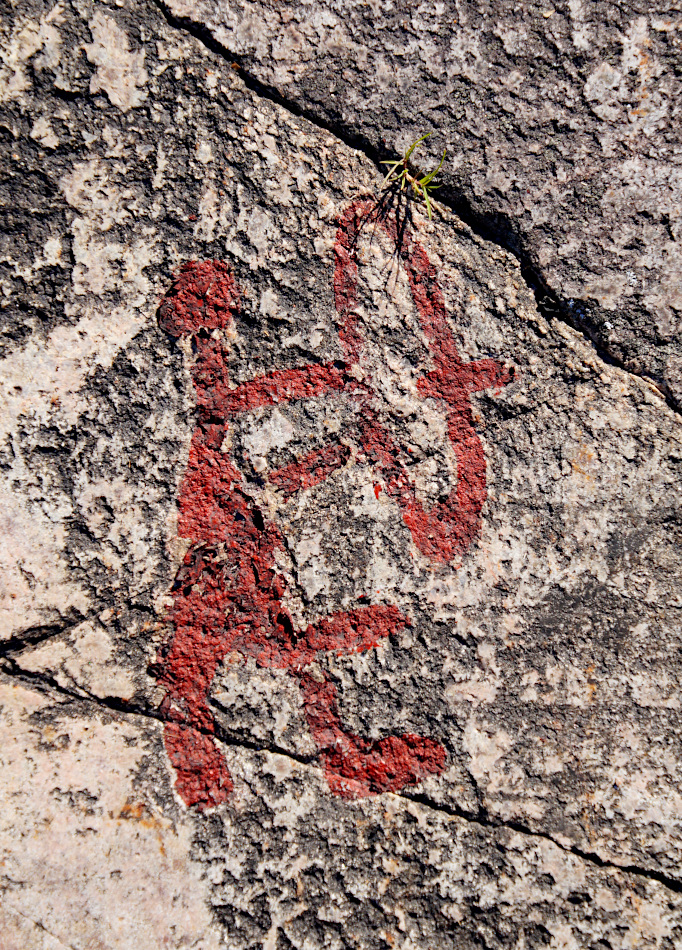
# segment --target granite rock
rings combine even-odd
[[[682,353],[680,346],[682,287],[680,67],[682,11],[677,0],[610,2],[591,0],[519,4],[513,0],[448,0],[435,4],[392,2],[352,3],[318,0],[281,4],[260,0],[163,0],[165,8],[177,19],[209,34],[253,78],[306,114],[371,149],[381,159],[402,153],[423,132],[434,133],[420,160],[427,171],[446,147],[442,195],[473,223],[519,256],[541,302],[593,337],[603,353],[635,373],[651,377],[679,408],[682,400]]]
[[[654,947],[668,950],[682,943],[680,662],[682,432],[679,415],[644,373],[615,365],[560,313],[543,310],[518,258],[439,203],[430,221],[420,204],[382,189],[372,158],[274,99],[205,40],[171,22],[154,4],[21,1],[6,14],[2,51],[3,207],[0,449],[2,461],[2,824],[2,948],[218,948]],[[632,293],[617,330],[650,359],[647,303]],[[296,35],[333,30],[334,20],[312,14],[297,28],[294,4],[272,85],[280,83]],[[240,41],[255,47],[271,42],[242,9]],[[206,23],[228,22],[232,8],[195,7]],[[351,65],[374,79],[383,73],[357,54]],[[369,107],[356,132],[383,128]],[[527,219],[511,205],[503,213],[524,229]],[[636,140],[667,142],[656,126]],[[289,82],[308,90],[304,67]]]

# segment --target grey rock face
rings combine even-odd
[[[653,314],[675,313],[672,281],[660,281],[661,307],[639,288],[622,290],[612,327],[618,359],[642,358],[641,375],[610,363],[560,316],[542,313],[515,255],[484,239],[443,205],[428,219],[422,206],[380,192],[381,177],[367,156],[248,85],[224,57],[150,5],[20,3],[5,16],[0,83],[4,152],[0,417],[1,503],[1,943],[12,948],[369,948],[676,947],[682,943],[680,666],[682,433],[679,416],[644,375],[656,375],[676,341],[654,349]],[[574,155],[604,122],[633,149],[659,149],[646,168],[663,167],[675,103],[625,118],[638,66],[628,67],[646,24],[652,81],[672,90],[663,50],[678,34],[644,10],[617,22],[576,3],[513,35],[496,5],[500,44],[474,31],[462,7],[446,35],[446,10],[374,13],[372,46],[355,6],[341,20],[292,5],[261,13],[257,7],[185,8],[239,50],[263,80],[344,113],[359,137],[406,144],[421,126],[390,112],[394,75],[371,56],[397,57],[391,35],[408,45],[405,78],[453,61],[448,82],[469,84],[457,135],[470,136],[475,98],[488,82],[492,92],[478,120],[493,157],[502,57],[548,56],[538,38],[550,28],[589,78],[620,30],[620,51],[608,68],[624,76],[600,101],[553,141]],[[538,187],[542,155],[529,136],[508,152],[516,176],[526,154],[533,198],[522,212],[518,178],[506,190],[476,170],[483,154],[471,149],[448,180],[453,192],[469,182],[482,213],[504,215],[531,255],[538,234],[569,240],[577,207]],[[588,300],[587,273],[618,274],[615,244],[598,250],[597,228],[644,224],[613,201],[594,206],[566,296]],[[584,148],[589,177],[566,159],[568,181],[606,174],[606,157]],[[559,251],[541,264],[547,280],[568,281]],[[522,103],[508,121],[529,122],[529,81],[521,76]],[[324,88],[319,77],[343,55],[349,71]],[[648,246],[656,256],[657,213],[651,212]],[[584,315],[600,331],[604,302]],[[399,108],[417,101],[406,83]]]
[[[681,163],[680,70],[682,15],[678,2],[631,2],[614,4],[597,0],[519,4],[510,0],[449,0],[436,4],[316,2],[288,3],[163,0],[173,15],[206,29],[254,77],[298,107],[386,157],[404,151],[421,133],[435,131],[424,158],[425,168],[447,147],[443,194],[487,232],[520,255],[542,298],[597,341],[601,350],[636,374],[649,376],[679,405],[682,399],[680,334],[682,309]]]

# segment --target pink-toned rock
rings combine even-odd
[[[9,142],[4,158],[0,349],[2,766],[0,948],[144,948],[502,947],[674,947],[681,941],[680,716],[680,418],[651,383],[607,361],[559,315],[541,312],[515,258],[436,203],[431,221],[420,204],[381,190],[381,175],[365,155],[247,86],[225,59],[149,5],[95,3],[49,6],[21,1],[4,37],[0,96]],[[604,68],[588,87],[606,109],[619,85]],[[296,37],[291,23],[272,49],[283,71]],[[606,301],[623,290],[604,272],[597,289]],[[299,33],[329,30],[312,16]]]

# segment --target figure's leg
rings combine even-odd
[[[207,699],[216,669],[229,647],[229,631],[225,631],[225,615],[229,600],[225,587],[219,548],[191,548],[176,579],[173,605],[169,617],[175,631],[167,653],[158,660],[158,681],[167,691],[160,709],[164,719],[164,737],[166,750],[176,774],[176,790],[188,806],[213,807],[226,799],[233,788],[227,764],[213,740],[214,721]]]
[[[191,548],[177,577],[173,605],[168,616],[174,632],[168,649],[158,660],[158,681],[167,690],[162,708],[166,717],[174,721],[191,724],[209,734],[213,729],[213,718],[206,701],[216,669],[230,647],[232,637],[225,620],[231,601],[224,580],[223,551],[219,547]]]
[[[232,509],[239,515],[229,538],[211,545],[195,546],[188,553],[176,579],[173,592],[174,602],[169,614],[174,633],[166,654],[158,658],[158,682],[167,690],[161,708],[166,725],[165,734],[167,751],[177,774],[177,790],[188,805],[211,806],[225,799],[232,786],[226,764],[212,739],[215,729],[213,713],[209,701],[211,686],[218,667],[229,651],[236,650],[244,656],[255,656],[263,666],[288,665],[291,652],[290,619],[282,607],[283,583],[274,570],[273,549],[277,534],[259,519],[257,508],[246,503]]]
[[[331,791],[342,798],[353,799],[366,797],[416,784],[428,775],[441,773],[446,759],[446,751],[441,744],[432,739],[411,734],[393,735],[377,740],[368,740],[344,730],[340,720],[334,684],[325,678],[317,679],[306,673],[299,675],[307,721],[313,737],[320,751],[320,756]]]
[[[186,804],[207,808],[224,801],[232,787],[227,765],[212,738],[216,726],[208,700],[213,679],[220,663],[232,648],[252,653],[270,634],[270,616],[282,592],[275,574],[273,550],[278,538],[274,529],[264,525],[256,507],[243,491],[241,477],[220,447],[227,427],[200,423],[195,432],[180,496],[179,526],[181,535],[194,541],[176,577],[168,619],[173,629],[173,638],[157,662],[159,683],[167,690],[160,710],[164,718],[166,749],[177,774],[176,787]]]
[[[347,798],[361,798],[415,784],[429,774],[438,774],[442,769],[446,756],[445,748],[433,740],[412,734],[392,735],[376,741],[368,740],[344,730],[339,716],[334,685],[324,677],[302,672],[302,668],[322,652],[339,652],[345,654],[365,651],[377,646],[381,640],[407,625],[408,621],[395,606],[375,606],[334,614],[309,627],[287,652],[282,651],[280,642],[267,657],[263,653],[259,658],[260,665],[287,667],[297,674],[302,691],[305,714],[331,789],[334,793]]]

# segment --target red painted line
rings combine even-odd
[[[365,411],[362,447],[384,477],[385,492],[397,502],[417,548],[433,561],[448,562],[465,552],[480,531],[480,515],[487,496],[483,446],[474,427],[469,397],[471,393],[510,382],[511,375],[499,362],[489,359],[467,363],[461,360],[450,328],[444,301],[435,270],[422,246],[414,240],[408,229],[399,234],[395,217],[389,217],[370,199],[357,199],[344,213],[337,232],[334,287],[337,312],[350,328],[346,353],[358,360],[362,343],[356,339],[353,309],[356,305],[358,272],[357,249],[361,229],[369,223],[379,225],[394,243],[407,272],[412,296],[418,311],[421,326],[429,344],[434,368],[418,384],[422,395],[443,401],[448,407],[448,433],[457,462],[457,486],[444,501],[426,511],[417,498],[406,471],[400,464],[398,450],[387,433]]]
[[[311,488],[326,479],[333,472],[343,467],[350,456],[350,450],[347,446],[340,443],[332,443],[318,450],[313,451],[296,462],[270,473],[269,480],[281,493],[286,500],[300,490]]]
[[[278,404],[294,400],[315,398],[330,392],[342,390],[346,384],[346,378],[342,370],[332,364],[314,364],[298,369],[276,371],[230,388],[224,379],[202,393],[201,405],[207,407],[218,417],[226,419],[258,407]]]
[[[393,735],[374,741],[365,739],[345,730],[340,721],[334,684],[326,680],[320,682],[304,673],[300,678],[307,721],[318,749],[330,788],[335,794],[348,799],[356,799],[390,791],[397,791],[407,786],[416,784],[428,775],[441,773],[446,760],[446,751],[440,743],[432,739],[411,734]]]
[[[194,729],[171,722],[166,722],[164,728],[164,737],[167,753],[176,773],[176,789],[188,806],[196,805],[201,810],[216,806],[227,800],[233,789],[233,784],[225,766],[222,756],[210,738]]]
[[[308,627],[302,635],[287,631],[278,637],[276,633],[256,645],[251,638],[248,643],[238,643],[238,649],[246,655],[254,655],[260,666],[271,668],[287,668],[297,673],[316,659],[319,652],[338,652],[344,654],[364,652],[379,645],[381,640],[394,634],[407,625],[408,621],[394,606],[375,605],[331,615]]]

